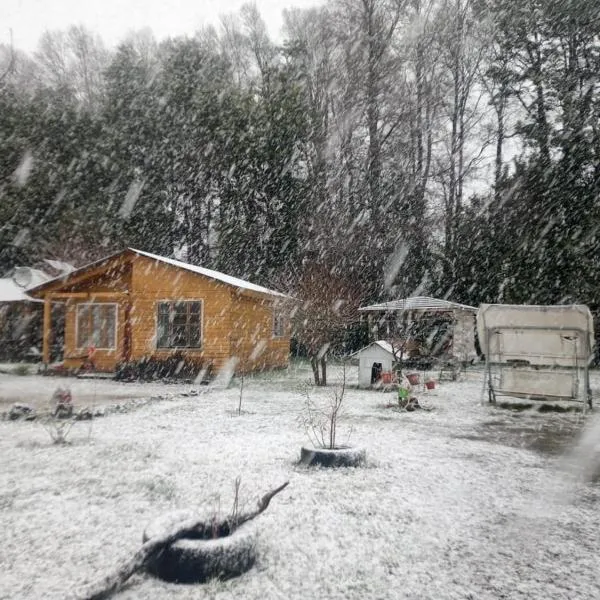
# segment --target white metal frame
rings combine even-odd
[[[509,396],[534,399],[574,400],[583,402],[584,407],[592,407],[592,397],[589,382],[589,366],[593,353],[593,327],[589,309],[581,305],[552,307],[483,305],[478,313],[478,332],[486,360],[484,390],[487,386],[488,401],[495,404],[497,396]],[[486,322],[485,313],[491,306],[496,309],[496,319],[492,317]],[[504,308],[506,312],[502,318],[497,318]]]

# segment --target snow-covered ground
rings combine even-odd
[[[233,481],[241,475],[243,497],[249,502],[286,480],[291,482],[260,518],[260,560],[254,569],[237,579],[200,585],[175,585],[137,574],[118,599],[324,599],[357,600],[410,598],[415,599],[600,599],[600,487],[582,458],[593,454],[600,461],[600,425],[595,415],[514,413],[481,402],[482,374],[473,372],[462,382],[440,384],[434,392],[419,392],[419,399],[432,411],[398,412],[384,406],[394,395],[354,389],[348,391],[340,429],[342,439],[351,430],[350,443],[367,448],[368,464],[365,468],[332,470],[303,468],[296,464],[306,437],[302,427],[303,385],[310,377],[306,368],[244,379],[243,414],[238,417],[239,380],[226,389],[197,388],[198,396],[179,396],[194,389],[191,385],[163,386],[170,396],[129,411],[75,424],[68,445],[53,445],[40,423],[0,421],[0,599],[65,599],[138,549],[145,524],[166,511],[209,504],[227,514],[233,495]],[[43,377],[0,375],[0,394],[19,385],[24,399],[49,381]],[[109,400],[117,383],[86,381],[88,396]],[[138,397],[143,384],[118,385]],[[586,451],[576,448],[581,435],[587,440]],[[146,387],[148,396],[156,395],[159,384]]]
[[[54,391],[57,387],[69,388],[76,404],[80,406],[95,407],[108,406],[126,402],[136,399],[144,399],[160,396],[165,396],[169,397],[183,390],[188,390],[190,386],[166,384],[160,382],[143,384],[135,383],[126,383],[108,380],[68,377],[26,376],[14,373],[19,369],[29,368],[31,373],[36,373],[36,365],[21,365],[16,366],[0,365],[0,413],[8,411],[13,403],[24,403],[39,411],[43,411],[48,408]]]

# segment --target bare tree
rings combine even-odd
[[[303,416],[303,424],[306,432],[311,442],[314,446],[328,449],[337,449],[337,445],[338,421],[341,414],[343,402],[346,390],[346,364],[342,364],[342,378],[339,384],[331,390],[324,404],[316,402],[312,397],[308,389],[306,391],[305,412]]]
[[[72,26],[67,30],[47,31],[42,34],[34,57],[39,67],[38,78],[42,84],[69,94],[88,108],[97,108],[102,97],[104,83],[102,72],[108,65],[110,55],[106,49],[100,37],[94,34],[82,26]]]
[[[0,67],[0,86],[4,82],[13,71],[15,64],[15,53],[13,45],[13,37],[12,30],[10,30],[10,42],[8,46],[0,45],[0,50],[2,51]]]
[[[356,282],[333,269],[328,269],[323,263],[307,262],[298,277],[294,296],[302,303],[295,315],[294,331],[299,341],[306,348],[313,372],[315,384],[319,386],[327,386],[327,357],[332,347],[339,346],[347,328],[359,320],[358,309],[362,300],[362,293]]]

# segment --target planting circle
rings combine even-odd
[[[201,583],[213,578],[226,579],[240,575],[250,569],[255,563],[257,551],[256,544],[257,532],[252,522],[247,522],[228,535],[211,539],[201,539],[183,538],[169,545],[152,560],[147,569],[151,573],[168,582],[183,583]],[[203,517],[192,511],[182,510],[165,514],[149,523],[143,534],[144,543],[152,538],[165,536],[176,527]],[[213,527],[211,519],[207,517],[204,525],[208,531]],[[216,523],[215,529],[226,527],[226,521]]]
[[[357,448],[342,446],[331,449],[325,448],[311,448],[301,447],[301,454],[300,463],[309,466],[338,467],[355,467],[364,465],[366,461],[366,451],[361,448]]]

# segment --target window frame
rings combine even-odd
[[[115,351],[118,346],[118,331],[119,309],[119,303],[115,302],[81,302],[76,304],[75,319],[75,347],[79,350],[85,350],[93,346],[96,350],[109,351]],[[80,308],[87,307],[95,307],[93,306],[110,307],[114,310],[114,317],[113,346],[106,346],[108,347],[98,346],[89,342],[83,346],[79,344],[80,322]],[[91,333],[93,337],[93,329]]]
[[[282,339],[286,337],[286,321],[285,317],[283,313],[278,311],[274,311],[272,319],[272,339]],[[280,330],[279,332],[278,327]]]
[[[164,299],[156,301],[155,310],[155,339],[154,346],[157,351],[184,350],[195,351],[203,350],[204,330],[204,300],[196,298],[176,299]],[[199,319],[199,346],[177,345],[159,345],[159,331],[161,310],[161,306],[166,304],[171,307],[178,304],[191,304],[196,303],[200,304]],[[186,328],[189,327],[189,323],[186,323]],[[169,316],[171,313],[171,308],[169,308]]]

